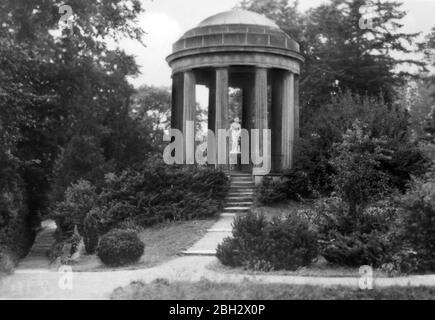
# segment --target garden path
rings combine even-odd
[[[255,186],[252,180],[252,174],[232,173],[230,177],[231,184],[228,195],[225,200],[224,208],[217,222],[208,230],[206,235],[191,247],[187,250],[182,252],[182,254],[192,256],[215,256],[217,246],[227,237],[231,236],[232,226],[235,217],[249,212],[253,202],[254,192]]]
[[[209,255],[194,254],[181,256],[161,265],[147,269],[89,272],[71,272],[65,267],[58,270],[51,270],[44,252],[51,245],[55,229],[53,221],[44,222],[42,231],[38,234],[35,244],[28,257],[21,262],[14,274],[0,279],[0,299],[108,299],[116,288],[127,285],[134,281],[140,281],[150,282],[159,278],[164,278],[170,281],[198,281],[204,278],[216,282],[229,282],[236,283],[247,280],[261,283],[298,285],[359,287],[361,279],[357,277],[316,277],[277,275],[253,275],[223,272],[209,268],[217,263],[217,259],[214,255],[218,239],[209,242],[209,250],[215,250]],[[375,287],[397,286],[428,286],[435,287],[435,275],[393,278],[376,278],[372,280]],[[233,216],[222,214],[220,229],[225,229],[232,225],[223,226]],[[218,234],[219,232],[210,231],[205,237],[196,244],[193,248],[206,241],[210,234]]]

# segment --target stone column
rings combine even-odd
[[[216,92],[215,77],[212,77],[214,78],[210,80],[210,83],[208,87],[209,91],[208,108],[208,129],[213,131],[214,132],[216,128]]]
[[[267,129],[267,107],[268,103],[267,90],[267,68],[257,68],[255,74],[254,102],[255,107],[254,108],[254,129]]]
[[[254,124],[253,128],[259,130],[259,144],[258,148],[259,152],[259,156],[265,160],[264,154],[263,141],[263,129],[267,129],[268,127],[267,111],[268,105],[268,85],[267,81],[268,71],[266,68],[256,68],[255,72],[254,95]],[[254,174],[258,173],[257,167],[262,167],[261,166],[254,166],[253,172]],[[253,138],[252,132],[251,134],[251,141]],[[252,151],[255,153],[255,150]]]
[[[193,71],[186,71],[184,74],[184,82],[183,105],[183,131],[185,142],[185,156],[186,164],[194,164],[195,150],[195,122],[196,100],[196,84],[195,75]]]
[[[216,119],[215,132],[216,139],[219,135],[218,132],[219,129],[223,129],[227,130],[229,127],[228,119],[229,107],[229,77],[228,68],[218,68],[216,71],[216,105],[215,103],[216,110],[215,115]],[[227,162],[228,160],[228,145],[229,144],[225,143],[225,150],[221,150],[224,146],[218,144],[217,153],[218,151],[218,158],[219,160],[219,155],[223,155],[225,151]],[[225,166],[220,167],[224,169],[229,167]]]
[[[183,130],[183,102],[184,104],[183,97],[184,77],[182,73],[177,73],[172,76],[172,92],[171,115],[171,128],[181,130]]]
[[[216,129],[216,76],[214,72],[210,77],[208,87],[209,91],[208,110],[208,130],[213,131],[214,135],[208,134],[207,140],[208,138],[207,153],[208,163],[214,167],[217,162],[217,157],[216,150],[217,146],[216,142],[217,136],[215,131]]]
[[[294,74],[290,72],[286,71],[283,76],[282,109],[282,158],[281,169],[284,170],[291,169],[293,164],[293,151],[295,132],[295,95],[294,91],[295,87],[294,78]]]
[[[295,145],[299,139],[300,135],[300,112],[299,91],[299,75],[295,74],[294,79],[294,101],[295,99],[294,112],[295,116],[294,121],[294,137]]]
[[[282,120],[283,98],[283,78],[282,71],[274,70],[272,78],[272,105],[271,116],[272,120],[271,129],[271,143],[272,151],[271,149],[272,165],[272,172],[277,173],[281,171],[282,155]]]
[[[228,92],[229,88],[229,77],[227,68],[218,68],[216,71],[216,114],[215,112],[216,120],[216,129],[228,129],[228,118],[229,100],[229,96]]]
[[[250,133],[250,130],[253,126],[253,104],[254,98],[253,81],[247,80],[242,89],[242,128],[248,130]],[[246,172],[252,173],[252,164],[250,163],[248,164],[241,164],[241,171]],[[250,142],[249,144],[249,153],[250,151]]]

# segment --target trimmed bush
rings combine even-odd
[[[315,232],[311,230],[307,221],[297,216],[290,216],[285,219],[274,218],[271,222],[267,221],[263,215],[258,215],[250,214],[246,216],[236,218],[233,229],[233,237],[225,239],[223,243],[217,247],[217,258],[225,265],[236,267],[240,266],[249,269],[269,271],[270,270],[295,270],[299,267],[309,265],[313,259],[317,256],[318,251],[317,242],[317,236]]]
[[[144,252],[145,246],[134,231],[127,230],[113,230],[102,237],[97,250],[97,254],[103,263],[109,266],[120,266],[137,262],[140,259]]]

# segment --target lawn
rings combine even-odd
[[[239,283],[217,283],[211,282],[205,279],[198,282],[191,283],[187,282],[176,282],[170,283],[168,280],[160,279],[148,284],[141,282],[133,282],[128,286],[123,288],[119,288],[114,291],[111,298],[121,300],[211,300],[362,300],[430,300],[435,299],[435,288],[417,287],[418,288],[404,287],[396,287],[368,290],[362,290],[345,287],[331,287],[329,288],[317,286],[274,284],[265,284],[246,281]]]
[[[130,269],[149,268],[158,265],[174,258],[182,251],[190,247],[205,234],[207,229],[215,223],[214,219],[197,220],[178,222],[174,222],[167,224],[161,224],[154,227],[148,228],[140,232],[139,236],[145,245],[145,252],[138,263],[122,267],[125,269]],[[72,266],[74,271],[95,271],[110,270],[114,268],[105,267],[96,255],[86,255],[84,254],[75,260]]]

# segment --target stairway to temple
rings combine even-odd
[[[229,191],[225,201],[224,208],[219,217],[218,221],[208,230],[206,235],[191,247],[188,250],[181,252],[185,255],[214,256],[216,253],[217,246],[222,242],[224,238],[231,236],[232,228],[232,224],[235,217],[248,213],[253,203],[255,187],[252,176],[251,174],[232,172],[230,176],[231,182]]]

